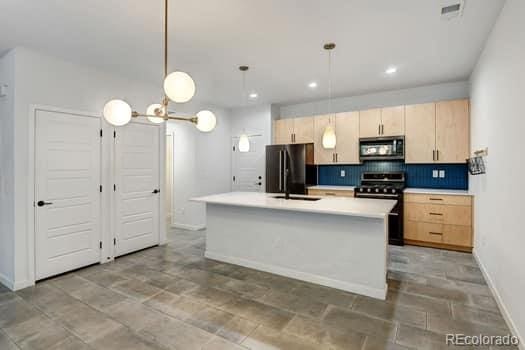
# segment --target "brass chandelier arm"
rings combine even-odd
[[[174,120],[185,121],[190,122],[194,124],[197,124],[198,120],[198,116],[185,117],[173,115],[162,115],[164,116],[152,115],[144,114],[134,111],[132,112],[132,116],[133,118],[142,117],[150,117],[161,118],[165,120]]]

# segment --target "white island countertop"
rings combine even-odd
[[[332,185],[315,185],[313,186],[309,186],[308,189],[321,190],[329,190],[348,191],[354,191],[355,187],[356,186],[352,186]]]
[[[195,198],[191,199],[192,201],[231,206],[250,207],[303,212],[309,212],[323,214],[340,215],[373,218],[384,218],[388,215],[395,205],[397,201],[393,200],[357,198],[349,197],[323,197],[317,201],[295,200],[290,200],[274,198],[276,196],[281,196],[284,194],[273,194],[254,192],[231,192]],[[294,197],[316,197],[314,196],[307,196],[291,195]]]

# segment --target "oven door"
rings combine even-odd
[[[403,160],[405,155],[404,138],[402,135],[397,137],[364,138],[360,138],[359,145],[360,161],[373,160]]]

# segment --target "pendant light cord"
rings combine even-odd
[[[164,23],[164,79],[167,77],[168,73],[168,67],[167,69],[168,61],[168,0],[165,0],[165,4]]]

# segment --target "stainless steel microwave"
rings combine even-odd
[[[391,137],[382,137],[364,138],[360,138],[359,143],[359,151],[360,161],[375,160],[404,160],[405,156],[405,140],[404,136],[395,136]]]

